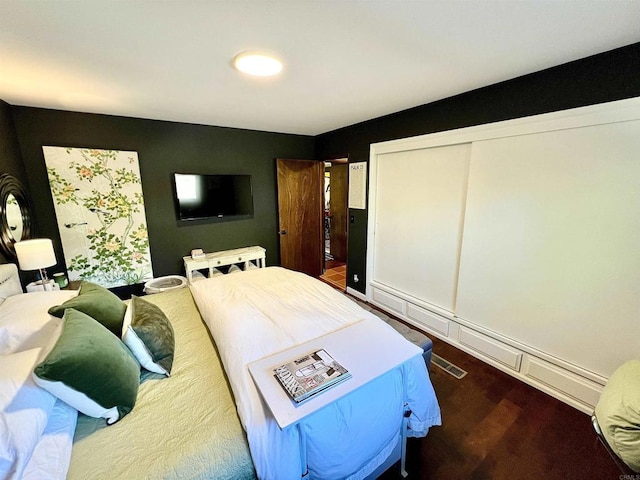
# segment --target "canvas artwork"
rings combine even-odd
[[[150,280],[153,276],[137,153],[126,151],[57,147],[44,146],[43,150],[67,269],[70,281],[83,279],[108,287],[141,283]]]

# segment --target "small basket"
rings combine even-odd
[[[144,290],[145,294],[154,294],[176,289],[187,287],[187,280],[185,277],[176,275],[171,275],[153,279],[145,283]]]

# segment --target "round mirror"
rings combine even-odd
[[[14,241],[18,241],[22,239],[24,224],[21,209],[15,196],[11,192],[7,197],[5,206],[6,208],[6,217],[9,230],[8,232]]]
[[[31,219],[30,206],[26,192],[18,179],[8,174],[4,174],[0,176],[0,215],[1,219],[0,228],[0,246],[9,259],[15,260],[16,256],[14,246],[15,242],[30,238],[31,232]]]

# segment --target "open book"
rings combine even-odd
[[[351,377],[350,373],[330,356],[324,349],[313,351],[274,369],[274,375],[287,393],[295,402],[300,403],[325,390]]]

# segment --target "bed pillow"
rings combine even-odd
[[[64,290],[62,291],[44,291],[15,295],[7,298],[0,306],[0,355],[6,355],[39,347],[44,347],[53,343],[53,336],[60,323],[59,319],[51,317],[47,311],[51,306],[64,302],[77,295],[77,290]]]
[[[2,264],[0,267],[0,304],[9,297],[15,295],[24,293],[19,279],[17,266],[14,264]]]
[[[36,385],[31,377],[31,373],[38,360],[42,349],[31,349],[26,351],[0,357],[0,433],[0,478],[20,478],[46,426],[56,400],[54,396]]]
[[[40,386],[86,415],[97,418],[104,417],[110,426],[130,412],[134,407],[139,386],[140,366],[127,347],[104,327],[89,316],[72,308],[66,308],[63,319],[63,327],[60,337],[49,354],[34,370],[34,380]]]
[[[72,308],[82,312],[88,315],[102,324],[110,331],[120,338],[124,316],[126,309],[126,304],[119,299],[116,295],[102,286],[83,280],[78,296],[63,303],[49,309],[49,313],[57,317],[62,318],[67,308]]]
[[[200,272],[196,270],[191,273],[191,283],[202,280],[206,279],[206,277]]]
[[[133,353],[143,368],[153,372],[169,376],[171,371],[174,355],[175,344],[174,333],[171,323],[159,307],[136,296],[132,296],[124,318],[122,337],[124,342]]]

